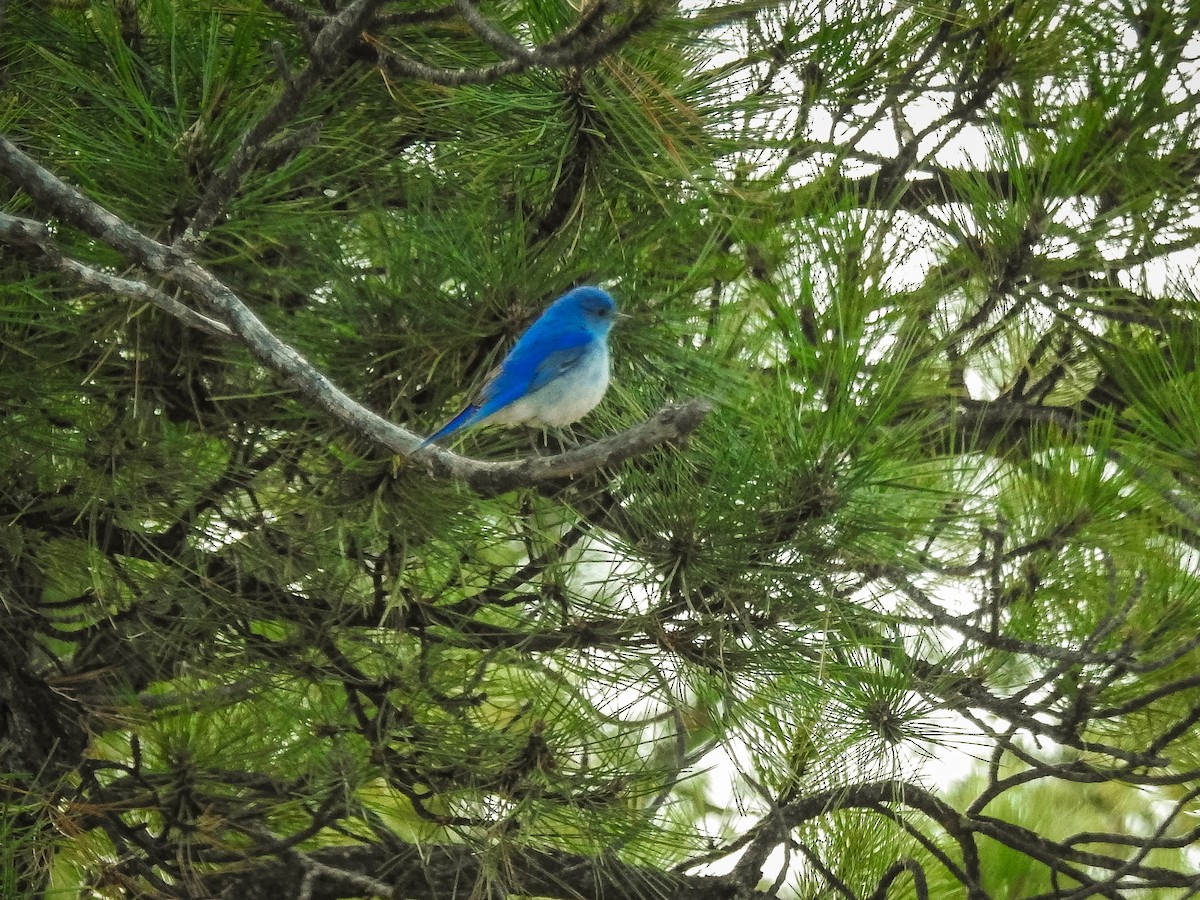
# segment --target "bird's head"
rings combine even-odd
[[[565,316],[578,317],[589,330],[601,335],[607,334],[619,316],[616,303],[610,294],[600,288],[592,286],[584,286],[570,290],[552,305],[552,309]]]

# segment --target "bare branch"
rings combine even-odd
[[[658,18],[658,11],[652,5],[640,10],[619,26],[597,33],[585,42],[582,37],[600,14],[589,10],[572,29],[540,46],[527,48],[497,30],[475,10],[468,0],[457,0],[456,7],[461,13],[466,9],[469,23],[490,45],[507,53],[507,58],[488,66],[452,69],[437,67],[401,53],[378,40],[371,41],[378,51],[380,64],[394,77],[423,81],[448,87],[488,84],[535,67],[550,68],[582,68],[592,65],[626,42],[633,35],[649,27]]]
[[[153,304],[187,324],[214,335],[230,336],[233,332],[222,323],[195,311],[160,291],[140,281],[124,278],[100,271],[63,254],[54,242],[50,228],[42,223],[0,213],[0,240],[11,244],[34,247],[43,253],[49,261],[80,284],[128,300]]]

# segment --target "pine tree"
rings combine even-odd
[[[740,3],[309,0],[0,0],[0,895],[185,897],[920,898],[1180,897],[1196,893],[1200,777],[1200,341],[1195,267],[1200,176],[1199,7],[1193,2]],[[547,302],[579,283],[604,284],[632,317],[614,332],[615,382],[602,406],[565,435],[479,428],[443,450],[412,452],[468,395]]]

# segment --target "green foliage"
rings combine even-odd
[[[387,452],[306,403],[236,341],[190,329],[166,313],[74,282],[34,245],[0,242],[0,806],[0,893],[87,896],[490,896],[729,896],[734,882],[779,897],[1163,897],[1198,888],[1189,819],[1199,813],[1200,341],[1197,336],[1195,4],[838,4],[575,4],[382,5],[262,144],[190,254],[349,395],[418,433],[429,433],[477,385],[546,302],[577,282],[604,283],[631,316],[614,334],[615,385],[572,437],[585,443],[642,421],[664,404],[703,394],[716,407],[690,439],[571,481],[484,497]],[[13,1],[0,7],[0,131],[93,200],[164,244],[177,240],[316,53],[311,42],[337,4]],[[0,213],[45,221],[65,256],[199,303],[9,181],[0,181]],[[557,438],[481,429],[453,449],[489,460],[552,452]],[[504,77],[459,77],[517,57],[465,17],[473,10],[535,54]],[[940,762],[953,747],[980,760],[966,775]],[[437,852],[460,853],[454,881],[438,881]],[[434,67],[426,78],[398,75],[397,58]],[[583,56],[558,59],[578,27]],[[611,48],[592,43],[628,25]]]

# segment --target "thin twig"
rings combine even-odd
[[[128,300],[153,304],[187,324],[214,335],[230,336],[233,332],[223,323],[199,313],[157,289],[143,282],[106,273],[87,265],[64,254],[54,241],[50,228],[43,223],[0,213],[0,240],[12,244],[36,248],[56,267],[84,286]]]
[[[491,84],[501,79],[537,67],[552,69],[586,67],[592,65],[626,42],[632,35],[648,27],[657,19],[657,10],[647,7],[618,27],[602,32],[586,43],[572,42],[564,46],[562,36],[537,47],[526,48],[516,43],[506,59],[488,66],[452,69],[437,67],[403,54],[376,40],[370,42],[378,50],[380,63],[392,76],[427,82],[448,87]],[[486,42],[493,47],[507,46],[508,39],[483,19],[463,0],[459,0],[457,9],[469,8],[479,29],[489,29]]]
[[[290,76],[281,50],[275,51],[277,68],[281,65],[282,92],[270,109],[255,121],[243,135],[236,150],[226,165],[209,183],[194,215],[183,233],[173,242],[175,252],[190,253],[202,242],[204,232],[215,223],[274,134],[294,119],[308,95],[324,76],[335,69],[351,39],[362,29],[374,10],[382,0],[355,0],[336,16],[329,19],[313,41],[309,64],[295,76]]]

